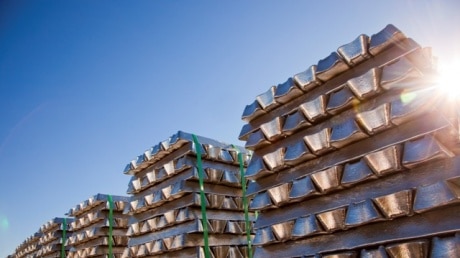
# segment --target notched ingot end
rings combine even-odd
[[[351,42],[340,47],[339,47],[337,51],[350,66],[354,66],[362,62],[370,57],[368,50],[369,38],[367,35],[361,34],[361,35]]]
[[[367,133],[372,135],[387,129],[387,128],[391,127],[390,118],[390,103],[385,103],[381,105],[374,109],[357,113],[356,116],[356,121],[365,129]]]
[[[364,74],[360,76],[351,79],[347,81],[347,85],[357,98],[364,100],[369,98],[379,93],[381,89],[380,84],[381,68],[372,68]]]
[[[282,135],[282,127],[283,121],[282,117],[276,117],[270,121],[262,124],[260,126],[262,132],[265,136],[265,140],[266,139],[271,142],[276,140],[280,138]]]
[[[274,171],[278,170],[284,166],[284,155],[285,149],[286,148],[282,147],[270,153],[263,155],[263,160],[270,171]]]
[[[311,151],[316,155],[320,155],[331,150],[333,148],[330,144],[331,128],[325,128],[320,131],[316,133],[304,136],[304,140],[308,146]]]
[[[317,79],[316,75],[317,67],[316,65],[313,65],[303,72],[297,74],[293,76],[294,81],[299,87],[302,91],[307,92],[319,85],[322,83]]]
[[[410,257],[427,257],[428,253],[429,242],[426,240],[420,240],[416,241],[403,243],[399,243],[387,246],[385,249],[391,257],[407,257],[408,254],[410,254]]]
[[[316,214],[316,216],[327,232],[337,231],[338,230],[345,229],[345,221],[346,207],[341,207],[343,208],[339,208],[332,210]]]
[[[250,150],[253,150],[260,147],[268,145],[270,143],[263,132],[261,131],[263,130],[256,130],[250,134],[247,141],[245,145],[246,148]]]
[[[284,222],[276,224],[271,226],[273,232],[275,236],[278,241],[285,241],[290,239],[291,238],[292,230],[294,223],[294,221],[286,221],[288,222]]]
[[[402,216],[407,216],[413,214],[412,203],[413,198],[411,189],[402,191],[374,198],[373,200],[383,213],[386,218],[391,219]]]
[[[260,106],[263,110],[268,111],[274,108],[279,105],[276,101],[275,98],[275,94],[276,86],[272,86],[268,91],[257,96],[256,99]]]
[[[299,106],[299,109],[302,111],[309,121],[313,123],[327,116],[326,109],[326,95],[322,95],[310,101],[304,103]]]
[[[373,153],[367,154],[364,159],[377,176],[381,176],[393,172],[401,170],[401,145],[395,145]]]
[[[340,182],[342,171],[342,166],[338,165],[312,174],[311,177],[313,181],[318,188],[321,192],[326,192],[337,188],[340,186]]]
[[[257,194],[251,202],[249,206],[250,209],[253,210],[259,210],[274,206],[271,200],[271,199],[266,191],[265,191]]]
[[[267,192],[271,199],[274,204],[274,205],[278,206],[281,204],[289,201],[290,184],[288,183],[286,183],[269,189]]]
[[[245,177],[248,179],[253,180],[267,174],[271,173],[267,168],[264,163],[263,159],[257,156],[253,156],[247,168]]]

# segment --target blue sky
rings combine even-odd
[[[239,145],[237,137],[243,124],[240,118],[245,106],[270,87],[283,82],[289,77],[304,70],[362,33],[372,35],[392,23],[423,46],[430,46],[442,62],[450,62],[460,55],[460,1],[260,1],[48,1],[17,1],[0,1],[0,257],[7,257],[27,237],[35,233],[42,224],[54,217],[62,216],[72,207],[96,193],[124,195],[130,178],[122,173],[125,164],[151,146],[180,130]]]

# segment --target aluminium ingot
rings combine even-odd
[[[369,53],[374,56],[375,56],[395,45],[407,37],[398,29],[393,25],[389,23],[384,29],[377,33],[371,36],[369,44]]]
[[[343,87],[330,93],[329,98],[326,109],[327,112],[333,115],[337,114],[342,111],[358,104],[360,102],[359,101],[351,91],[345,84]]]
[[[243,120],[248,122],[249,121],[250,121],[256,117],[261,116],[259,115],[267,113],[265,112],[257,100],[254,101],[254,102],[249,105],[246,106],[243,112],[242,117]]]
[[[268,207],[274,207],[274,205],[272,202],[272,200],[266,191],[265,192],[261,192],[256,195],[255,196],[251,202],[250,201],[249,208],[251,210],[260,210],[264,209]]]
[[[277,85],[274,96],[275,97],[275,101],[282,104],[286,103],[299,96],[303,93],[302,92],[297,86],[292,78],[289,78],[286,82]]]
[[[348,87],[358,99],[363,100],[368,99],[376,95],[381,91],[380,84],[381,68],[373,68],[368,71],[362,75],[349,79],[346,84]]]
[[[309,123],[307,119],[304,115],[300,110],[298,110],[293,113],[286,115],[282,129],[282,133],[286,135],[290,135],[299,130],[307,127],[311,125],[311,123]]]
[[[340,185],[340,180],[342,172],[342,166],[333,166],[333,167],[311,174],[311,177],[313,181],[319,190],[323,193],[338,188]]]
[[[454,156],[454,154],[440,143],[431,135],[427,135],[415,140],[409,141],[404,143],[404,149],[402,161],[402,165],[408,168],[412,168],[420,164],[436,159],[440,159]]]
[[[341,207],[343,208],[339,208],[332,210],[328,211],[317,214],[316,215],[317,218],[327,232],[331,232],[339,230],[345,229],[345,221],[346,207]]]
[[[267,191],[267,192],[271,199],[274,205],[278,206],[279,205],[284,202],[287,202],[289,199],[289,192],[290,184],[288,183],[286,183],[275,187],[268,190]]]
[[[284,160],[285,164],[290,165],[295,165],[304,161],[314,159],[316,156],[313,154],[311,152],[304,141],[298,141],[288,146],[287,145],[284,156]]]
[[[264,93],[261,94],[256,97],[257,102],[259,103],[263,110],[268,111],[274,108],[279,105],[276,101],[275,98],[275,94],[276,86],[272,86],[269,90]]]
[[[344,146],[360,140],[369,136],[364,132],[361,129],[357,124],[354,119],[349,118],[341,123],[333,126],[332,129],[330,141],[332,146],[336,148],[341,148]]]
[[[315,215],[305,215],[307,216],[303,216],[296,219],[292,230],[292,238],[299,238],[322,233],[326,233],[325,232]]]
[[[326,109],[326,95],[320,95],[320,96],[310,101],[304,103],[299,106],[299,108],[304,114],[310,122],[314,123],[318,120],[327,116]]]
[[[262,228],[257,230],[253,241],[253,245],[264,245],[269,244],[273,242],[276,242],[277,240],[273,232],[271,227],[265,227],[267,228]]]
[[[412,215],[413,211],[412,207],[413,199],[413,195],[411,190],[404,190],[398,192],[386,195],[373,198],[374,203],[379,207],[385,217],[389,219],[392,219],[396,217]]]
[[[335,76],[349,69],[349,67],[348,66],[337,52],[332,52],[329,56],[325,58],[318,61],[316,73],[317,78],[322,81],[327,81],[334,77]]]
[[[381,77],[380,81],[380,85],[383,89],[388,90],[394,88],[405,89],[409,88],[423,85],[423,84],[414,80],[414,79],[422,77],[423,75],[410,61],[404,58],[400,58],[400,59],[393,63],[385,66],[382,69]]]
[[[358,161],[351,162],[347,162],[344,167],[343,172],[343,174],[341,180],[341,185],[344,186],[350,186],[359,182],[372,178],[376,177],[375,176],[372,171],[363,159],[359,159]]]
[[[265,164],[270,171],[274,171],[278,170],[284,166],[284,157],[285,149],[286,148],[282,147],[273,151],[262,156],[262,158]]]
[[[383,217],[370,199],[365,200],[360,202],[350,204],[348,207],[345,220],[345,225],[348,227],[353,227],[384,219],[381,217]]]
[[[401,169],[401,145],[394,145],[396,146],[391,146],[382,150],[375,152],[367,154],[364,158],[367,163],[377,176],[385,175],[386,174],[397,171]]]
[[[272,120],[266,123],[260,124],[260,128],[266,139],[271,142],[276,140],[280,138],[282,133],[282,130],[283,122],[281,117],[277,117]]]
[[[371,110],[365,111],[360,112],[356,114],[356,121],[365,129],[367,133],[371,135],[387,129],[393,125],[390,122],[390,103],[385,103]]]
[[[270,144],[270,143],[263,132],[261,131],[263,130],[257,130],[251,133],[250,133],[245,145],[246,148],[251,150]]]
[[[417,241],[393,244],[386,247],[386,250],[390,256],[391,257],[417,257],[424,258],[428,257],[428,252],[429,242],[426,240],[419,240]]]
[[[288,240],[291,238],[292,228],[293,230],[294,221],[286,221],[288,222],[284,222],[276,224],[271,226],[272,231],[277,241],[283,241]]]
[[[317,66],[316,65],[312,65],[306,70],[300,73],[296,74],[293,78],[295,82],[300,88],[302,91],[307,92],[309,91],[320,84],[321,84],[320,80],[316,77]]]
[[[247,168],[245,177],[248,179],[252,180],[260,177],[264,175],[272,173],[266,166],[264,160],[256,155],[254,155],[251,160]]]
[[[310,176],[307,175],[307,176],[300,178],[297,179],[292,182],[292,185],[289,194],[289,199],[292,200],[297,200],[305,198],[309,196],[314,195],[319,193],[312,181]]]
[[[331,128],[324,128],[318,132],[304,136],[303,138],[306,143],[311,151],[316,155],[320,155],[333,149],[331,145],[330,139],[331,135]]]
[[[353,66],[354,66],[362,62],[370,57],[368,50],[369,38],[367,35],[361,34],[361,35],[351,42],[347,44],[343,45],[337,49],[337,51],[347,63],[348,65]]]
[[[454,235],[456,236],[440,237],[434,237],[432,241],[430,255],[429,257],[433,258],[452,257],[457,257],[460,252],[460,233],[458,233]]]
[[[455,177],[443,181],[439,181],[435,183],[429,185],[425,185],[417,187],[414,199],[414,211],[417,213],[424,212],[431,209],[439,208],[446,205],[460,202],[460,177]]]

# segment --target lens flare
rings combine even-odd
[[[5,232],[7,231],[9,227],[9,223],[7,217],[5,216],[0,215],[0,232]]]
[[[460,68],[460,59],[450,63],[439,64],[438,68],[439,76],[437,81],[437,85],[440,89],[450,100],[458,100],[460,96],[460,82],[459,78]]]

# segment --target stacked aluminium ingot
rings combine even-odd
[[[179,131],[178,133],[154,146],[127,165],[124,173],[132,175],[127,192],[132,195],[130,204],[125,212],[130,214],[129,241],[129,248],[123,257],[206,257],[239,257],[244,257],[247,253],[248,234],[251,230],[254,218],[252,214],[245,214],[240,172],[240,164],[246,167],[249,156],[242,148],[226,144],[213,140]]]
[[[69,216],[75,217],[75,219],[70,225],[70,229],[74,232],[72,236],[68,238],[67,246],[71,247],[68,258],[100,257],[108,257],[106,258],[120,257],[127,246],[128,238],[126,235],[128,228],[128,216],[123,214],[123,210],[128,203],[129,197],[102,194],[98,194],[73,207],[68,213]]]
[[[458,156],[458,117],[452,106],[436,87],[434,67],[429,53],[390,24],[380,32],[370,37],[362,35],[303,72],[295,75],[285,83],[272,87],[244,109],[243,118],[248,123],[242,128],[240,139],[246,141],[246,147],[254,152],[246,173],[249,182],[246,196],[254,197],[249,208],[260,212],[255,224],[255,257],[456,257],[460,252],[460,221],[457,216],[460,211],[460,160]]]
[[[40,227],[39,231],[40,235],[38,243],[41,246],[37,253],[37,257],[62,257],[62,255],[67,255],[69,247],[65,246],[66,241],[71,234],[71,229],[70,231],[69,224],[74,220],[70,218],[54,218],[46,223]]]
[[[39,232],[38,232],[31,236],[30,236],[25,240],[15,249],[15,253],[12,256],[15,258],[25,258],[25,257],[29,258],[33,258],[37,257],[37,252],[38,252],[40,248],[39,241],[41,235],[43,235]]]

